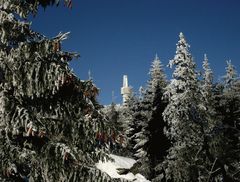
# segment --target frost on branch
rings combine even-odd
[[[55,38],[48,38],[30,29],[31,24],[27,20],[29,14],[37,11],[39,4],[44,5],[54,1],[25,1],[11,0],[0,1],[0,71],[0,158],[2,162],[0,164],[0,181],[59,181],[60,179],[64,181],[92,181],[101,180],[110,181],[110,178],[95,168],[94,164],[99,160],[106,156],[106,146],[100,148],[96,147],[96,132],[106,130],[107,126],[104,123],[106,119],[99,110],[101,107],[96,100],[99,90],[91,81],[82,81],[69,69],[69,62],[74,58],[80,56],[76,53],[66,52],[62,50],[61,44],[67,37],[69,33],[59,33]]]

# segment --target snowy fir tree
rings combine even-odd
[[[228,62],[227,60],[226,75],[224,77],[225,84],[225,88],[230,87],[231,87],[234,82],[236,81],[237,77],[237,73],[234,66],[232,64],[230,59]]]
[[[202,94],[204,98],[204,101],[205,99],[208,105],[210,101],[208,101],[206,100],[210,97],[211,98],[212,91],[213,87],[213,73],[210,67],[208,59],[206,54],[204,54],[203,69],[204,69],[203,78],[203,82],[201,92],[202,90]]]
[[[156,173],[155,168],[163,159],[169,147],[170,142],[167,138],[164,133],[164,128],[166,127],[166,123],[163,120],[162,114],[166,106],[166,101],[162,99],[163,93],[165,88],[167,84],[166,77],[163,70],[163,66],[160,60],[156,54],[156,56],[152,63],[149,74],[150,74],[150,79],[148,82],[146,90],[144,96],[143,94],[143,99],[142,104],[143,110],[149,116],[145,122],[146,126],[142,128],[142,132],[145,137],[146,143],[142,146],[142,150],[145,150],[148,161],[147,165],[150,170],[148,176],[149,179],[152,179],[156,177]],[[141,160],[145,158],[141,157]]]
[[[157,55],[153,61],[150,71],[150,79],[148,82],[147,88],[140,87],[139,91],[139,95],[131,105],[128,109],[131,110],[132,116],[130,120],[129,126],[129,132],[127,136],[128,140],[128,148],[132,148],[133,156],[137,161],[137,164],[132,167],[131,172],[139,172],[145,175],[148,179],[152,179],[156,177],[155,168],[159,162],[163,160],[169,145],[170,144],[164,133],[164,128],[166,124],[163,120],[162,115],[163,110],[166,106],[166,102],[162,100],[163,91],[166,86],[166,79],[165,75],[163,71],[163,67]]]
[[[203,78],[201,86],[201,95],[202,99],[200,103],[200,107],[202,110],[202,117],[203,115],[205,122],[206,120],[206,124],[204,128],[205,132],[211,132],[211,131],[214,127],[216,124],[216,113],[214,107],[213,87],[213,73],[210,67],[210,65],[206,54],[204,55],[203,68],[204,72],[203,73]]]
[[[129,98],[123,106],[119,119],[119,123],[121,123],[122,128],[122,132],[124,140],[124,154],[125,152],[127,156],[132,157],[134,156],[134,149],[133,149],[136,143],[135,139],[134,138],[135,133],[139,130],[137,124],[136,125],[137,120],[135,118],[137,117],[137,113],[139,109],[139,98],[133,93],[132,93]]]
[[[148,83],[148,88],[147,86],[148,93],[145,98],[151,100],[151,104],[152,114],[150,120],[149,118],[148,126],[147,130],[149,131],[149,137],[148,152],[150,160],[150,167],[154,169],[158,163],[161,163],[166,155],[168,150],[170,146],[170,142],[167,138],[164,132],[164,131],[167,127],[166,122],[164,122],[162,114],[166,107],[167,103],[167,101],[163,99],[163,94],[167,85],[166,77],[160,59],[159,59],[156,54],[156,57],[152,64],[152,66],[150,70],[150,79]],[[152,170],[150,179],[155,178],[156,174],[155,170]]]
[[[212,134],[212,140],[210,140],[210,150],[212,157],[215,161],[214,160],[213,172],[210,176],[216,180],[223,181],[239,181],[240,177],[239,171],[240,167],[239,163],[240,161],[240,156],[238,151],[240,150],[240,143],[239,139],[240,133],[240,97],[240,81],[237,75],[236,71],[230,61],[227,62],[226,73],[223,83],[218,83],[214,96],[215,100],[216,117],[219,118],[220,124],[216,125],[213,133]]]
[[[202,156],[203,134],[203,122],[200,114],[198,105],[200,96],[199,92],[197,76],[195,69],[195,64],[191,55],[188,50],[189,46],[182,32],[179,36],[180,39],[177,44],[176,54],[173,60],[169,62],[170,67],[176,66],[173,74],[173,78],[167,87],[164,96],[170,101],[163,114],[164,120],[168,123],[169,127],[166,131],[167,136],[171,139],[173,145],[170,149],[166,161],[164,161],[163,166],[165,169],[166,180],[181,181],[200,181],[205,169],[201,169],[204,164],[204,160]],[[164,178],[164,174],[160,177]]]
[[[155,58],[153,61],[149,72],[150,76],[150,80],[148,82],[148,90],[152,90],[152,92],[156,91],[156,90],[157,87],[161,87],[163,89],[165,88],[167,83],[166,82],[166,76],[163,69],[163,66],[157,54],[156,53]]]
[[[148,134],[147,136],[148,131],[146,129],[148,125],[148,119],[150,118],[151,114],[148,109],[147,109],[149,105],[145,105],[144,99],[140,100],[136,103],[135,108],[130,127],[131,127],[131,133],[130,140],[133,146],[133,152],[134,156],[138,163],[139,167],[139,171],[143,174],[148,177],[151,169],[150,170],[149,163],[149,159],[147,151]]]
[[[97,147],[96,134],[99,131],[106,131],[105,120],[100,110],[100,106],[96,100],[98,89],[91,81],[82,81],[77,78],[69,68],[68,62],[78,55],[75,53],[66,52],[61,49],[61,44],[63,40],[67,38],[67,33],[61,33],[55,37],[50,39],[39,33],[35,32],[31,29],[30,24],[27,20],[31,13],[36,14],[40,5],[45,7],[53,3],[58,3],[58,0],[45,1],[31,0],[0,0],[0,18],[1,26],[0,33],[1,37],[0,44],[0,66],[1,70],[0,101],[0,181],[12,182],[19,181],[32,181],[36,182],[53,181],[112,181],[109,176],[96,169],[95,164],[98,160],[105,157],[105,151],[104,147]],[[71,6],[70,1],[65,1],[67,6]]]

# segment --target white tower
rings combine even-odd
[[[123,87],[121,88],[121,92],[123,99],[123,105],[129,98],[131,93],[131,89],[128,85],[128,79],[127,75],[124,75],[123,78]]]

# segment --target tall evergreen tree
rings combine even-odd
[[[230,59],[228,62],[227,60],[226,75],[224,77],[224,82],[225,80],[224,85],[225,83],[225,88],[231,87],[232,85],[233,84],[234,84],[237,78],[237,73],[235,68],[232,64]]]
[[[203,78],[202,94],[205,100],[210,97],[211,97],[212,89],[213,85],[212,81],[213,83],[213,73],[210,67],[208,59],[206,54],[204,54],[203,69],[204,69]]]
[[[160,60],[157,55],[153,61],[152,64],[150,71],[150,79],[148,83],[147,89],[147,93],[145,99],[150,101],[151,105],[151,117],[149,118],[148,125],[147,129],[149,133],[148,136],[149,139],[147,152],[148,152],[150,162],[150,166],[151,170],[150,179],[156,178],[159,175],[156,175],[160,172],[155,170],[156,166],[163,161],[167,154],[167,150],[168,150],[170,146],[170,142],[166,136],[164,132],[164,131],[167,127],[166,122],[164,122],[162,114],[166,107],[167,103],[167,101],[163,98],[163,94],[167,85],[166,77],[163,68],[163,66]]]
[[[99,159],[104,157],[104,149],[96,148],[95,141],[96,132],[100,130],[105,130],[104,118],[99,111],[100,107],[96,100],[98,90],[94,84],[90,81],[82,81],[77,78],[69,68],[68,63],[70,60],[78,55],[75,53],[64,52],[61,48],[61,42],[67,38],[67,34],[60,33],[56,38],[49,39],[39,33],[35,32],[30,28],[30,23],[26,21],[30,13],[37,13],[39,5],[47,6],[51,2],[57,2],[59,1],[4,0],[0,0],[0,18],[1,26],[0,33],[1,37],[0,42],[0,66],[1,70],[0,99],[0,181],[33,181],[37,182],[54,181],[110,181],[111,179],[105,174],[96,169],[95,164]]]
[[[138,110],[135,114],[135,118],[136,122],[135,127],[138,126],[138,130],[136,132],[134,136],[134,140],[136,141],[136,145],[134,146],[135,154],[140,165],[140,172],[146,175],[150,180],[156,177],[155,167],[162,161],[169,147],[169,142],[167,138],[164,133],[164,128],[166,125],[163,120],[162,114],[166,106],[166,102],[162,100],[163,93],[166,86],[166,77],[163,71],[163,67],[160,60],[157,55],[153,61],[149,72],[150,76],[147,87],[143,94],[142,99],[138,104]]]
[[[163,89],[165,88],[167,83],[166,82],[166,76],[163,69],[163,66],[157,54],[156,54],[155,58],[152,62],[152,64],[149,72],[150,76],[150,80],[148,82],[148,90],[152,90],[153,92],[155,91],[156,93],[156,88],[161,87],[161,89]]]
[[[211,153],[216,162],[214,166],[215,171],[212,175],[211,174],[212,178],[224,181],[239,181],[240,176],[239,172],[240,168],[239,162],[240,156],[239,157],[240,143],[239,139],[240,133],[240,114],[239,110],[240,106],[240,81],[238,77],[237,78],[237,73],[233,65],[228,60],[226,70],[226,74],[224,77],[224,83],[219,83],[217,92],[215,94],[215,106],[216,114],[219,118],[220,124],[217,125],[214,132],[212,136],[211,146]]]
[[[132,131],[133,137],[132,135],[134,156],[135,157],[139,166],[139,172],[145,176],[148,177],[151,170],[149,164],[149,157],[147,151],[148,146],[147,143],[149,139],[147,133],[148,133],[147,128],[148,124],[148,120],[151,116],[151,114],[149,111],[149,103],[144,102],[144,98],[143,100],[139,100],[136,104],[135,110],[133,115],[133,119],[132,123],[135,125],[132,125],[133,130]]]
[[[165,121],[169,124],[169,129],[165,131],[167,135],[172,141],[173,145],[170,149],[167,159],[164,164],[165,166],[166,179],[176,181],[192,181],[201,180],[201,170],[201,165],[205,164],[201,156],[201,151],[203,143],[203,136],[202,127],[203,123],[199,113],[199,108],[198,106],[200,97],[199,92],[197,76],[195,69],[195,64],[191,55],[188,50],[189,46],[182,32],[179,36],[180,39],[177,44],[176,54],[173,60],[169,62],[170,67],[175,66],[175,68],[171,82],[167,87],[164,95],[168,98],[169,102],[163,114]]]
[[[134,141],[134,137],[135,133],[140,129],[138,129],[137,120],[135,119],[137,115],[136,113],[139,111],[139,100],[137,96],[133,93],[132,93],[130,97],[127,101],[123,106],[122,111],[120,114],[120,121],[122,128],[124,138],[126,143],[126,147],[125,151],[127,155],[127,156],[132,157],[134,156],[134,151],[133,149],[136,143],[135,139]]]
[[[201,91],[202,99],[200,104],[203,112],[204,117],[206,121],[205,131],[208,132],[215,127],[216,123],[216,111],[215,113],[213,102],[214,104],[213,93],[213,73],[210,67],[210,65],[206,54],[204,55],[203,68],[204,71],[203,76],[203,80],[201,86]]]

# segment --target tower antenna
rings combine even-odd
[[[121,88],[121,92],[123,99],[123,103],[124,105],[129,98],[131,94],[131,89],[128,85],[128,79],[127,75],[124,75],[123,78],[123,87]]]

